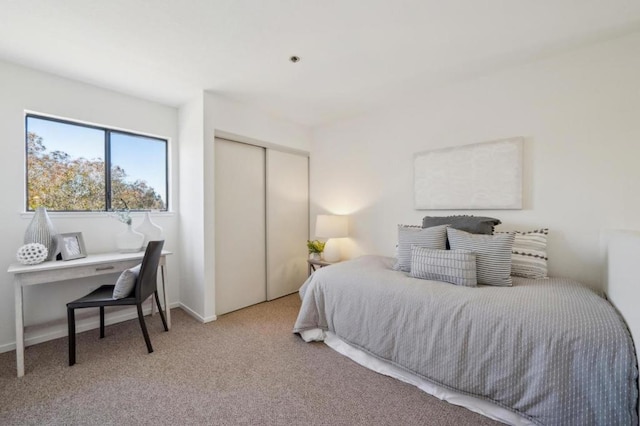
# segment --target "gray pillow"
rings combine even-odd
[[[140,272],[141,264],[138,265],[122,272],[117,281],[113,292],[112,299],[119,299],[128,297],[134,289],[136,281]]]
[[[476,253],[477,278],[479,284],[499,286],[512,286],[511,271],[511,253],[514,241],[514,234],[510,233],[493,235],[473,234],[448,227],[447,232],[448,240],[452,250],[469,250]]]
[[[418,226],[398,225],[398,236],[397,259],[394,269],[409,272],[411,268],[411,248],[413,244],[417,246],[443,250],[446,248],[446,230],[449,225],[444,225],[427,228],[422,228]]]
[[[468,250],[437,250],[416,246],[412,246],[411,269],[411,275],[416,278],[440,281],[462,286],[473,287],[477,287],[476,254]]]
[[[427,216],[423,218],[422,227],[427,228],[445,224],[449,224],[451,228],[462,230],[474,234],[493,234],[494,227],[502,222],[499,219],[487,217],[470,216],[464,215],[458,215],[460,216],[436,217]]]

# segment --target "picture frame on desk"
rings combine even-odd
[[[87,256],[87,252],[85,246],[82,234],[81,232],[76,232],[72,233],[65,233],[57,235],[57,242],[62,260],[69,260],[83,258]]]

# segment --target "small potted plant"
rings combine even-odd
[[[307,242],[307,246],[309,253],[310,260],[311,259],[316,260],[320,260],[322,252],[323,252],[325,245],[325,243],[317,240],[308,240]]]

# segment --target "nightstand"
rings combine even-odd
[[[307,259],[309,274],[309,276],[318,269],[327,266],[340,262],[328,262],[324,260]]]

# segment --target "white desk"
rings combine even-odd
[[[14,275],[16,343],[17,377],[24,377],[24,316],[23,287],[33,285],[50,283],[73,279],[110,274],[121,272],[140,263],[144,255],[144,251],[134,253],[109,253],[89,255],[85,258],[67,261],[49,261],[34,265],[24,265],[16,263],[10,265],[8,272]],[[168,327],[171,328],[171,320],[165,281],[166,256],[173,253],[163,249],[159,264],[161,275],[164,307]]]

